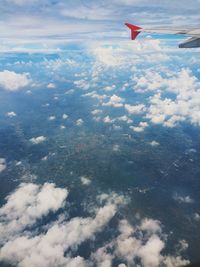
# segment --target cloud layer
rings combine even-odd
[[[154,267],[160,265],[169,267],[187,263],[187,261],[183,260],[178,252],[177,256],[166,256],[162,254],[166,239],[159,221],[147,218],[140,220],[137,225],[133,226],[125,219],[120,219],[118,223],[118,235],[110,240],[102,247],[97,248],[86,260],[77,253],[79,245],[89,240],[92,241],[99,232],[103,232],[105,227],[109,225],[110,220],[114,218],[120,207],[126,205],[127,201],[124,197],[114,193],[110,194],[103,194],[96,196],[99,204],[94,209],[92,216],[84,217],[76,217],[68,218],[64,211],[68,190],[56,187],[55,184],[46,183],[42,186],[30,183],[28,184],[21,184],[16,190],[7,197],[7,202],[0,210],[0,216],[1,222],[0,226],[1,240],[0,260],[22,267],[30,266],[37,267],[42,266],[46,267],[61,266],[65,267],[108,266],[112,266],[112,262],[114,258],[118,258],[124,266],[128,266],[136,261],[140,258],[141,266],[148,267]],[[49,222],[41,228],[36,224],[51,212],[55,213],[59,210],[63,211],[57,219]],[[187,243],[183,240],[180,244],[187,250]],[[35,230],[30,231],[31,227]]]

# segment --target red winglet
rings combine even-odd
[[[137,36],[141,31],[140,31],[142,28],[135,25],[129,24],[130,23],[125,23],[126,26],[130,29],[131,29],[131,39],[134,40],[135,40]]]

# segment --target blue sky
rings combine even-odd
[[[15,50],[30,49],[62,49],[68,44],[75,43],[87,45],[95,41],[111,41],[120,43],[127,40],[129,36],[128,29],[125,28],[124,22],[128,21],[132,23],[147,27],[157,26],[170,27],[180,27],[185,28],[198,26],[199,18],[200,1],[196,0],[192,1],[188,8],[188,1],[162,1],[154,0],[150,1],[144,0],[115,0],[109,1],[101,0],[97,1],[91,0],[77,0],[73,1],[53,0],[2,0],[0,11],[1,16],[0,23],[0,33],[1,41],[0,50],[5,51],[11,48]]]

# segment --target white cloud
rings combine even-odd
[[[123,56],[119,53],[121,53],[121,49],[119,48],[114,48],[111,46],[107,47],[96,47],[92,49],[92,52],[96,59],[96,60],[102,64],[113,67],[120,65],[123,61]]]
[[[116,120],[115,119],[111,119],[109,115],[105,117],[104,116],[103,122],[106,123],[112,123]]]
[[[5,114],[9,117],[14,117],[18,115],[14,112],[12,110],[11,112],[8,112]]]
[[[142,231],[146,231],[150,234],[158,233],[161,232],[161,226],[159,221],[145,218],[145,219],[142,220],[140,228]]]
[[[126,122],[128,124],[133,123],[133,119],[132,121],[127,115],[123,115],[125,116],[117,117],[116,120]]]
[[[5,70],[1,72],[0,73],[0,86],[1,86],[5,89],[9,91],[16,91],[24,87],[28,86],[31,82],[30,77],[29,79],[29,74],[23,73],[24,74],[19,74],[12,71]]]
[[[93,115],[97,115],[102,113],[102,110],[97,109],[95,110],[94,110],[90,113]]]
[[[49,83],[47,86],[47,88],[52,89],[56,88],[55,84],[53,83]]]
[[[54,121],[56,118],[56,116],[52,116],[54,115],[48,117],[49,122],[50,121]]]
[[[82,176],[80,178],[82,184],[87,186],[90,185],[91,181],[88,177]]]
[[[186,240],[182,239],[184,240],[180,240],[179,243],[179,250],[180,252],[184,251],[188,249],[189,245]]]
[[[198,213],[194,213],[194,220],[198,222],[199,220],[200,222],[200,214]]]
[[[175,127],[179,122],[187,121],[195,125],[200,125],[200,104],[200,93],[199,89],[200,87],[200,83],[195,76],[194,77],[189,69],[183,69],[175,75],[169,72],[168,77],[163,78],[160,74],[157,74],[158,78],[156,78],[156,87],[154,83],[153,90],[157,91],[150,99],[150,105],[147,111],[146,117],[151,120],[152,123],[157,124],[161,124],[166,127]],[[145,90],[152,90],[152,79],[148,78],[149,73],[143,78],[146,79]],[[163,97],[162,95],[167,92],[173,93],[176,96],[172,99],[168,97]],[[156,73],[154,76],[156,77]]]
[[[108,97],[106,96],[108,95],[102,94],[104,95],[97,94],[97,92],[95,91],[94,91],[81,95],[84,97],[88,97],[95,98],[101,101],[102,100]]]
[[[51,211],[55,212],[64,205],[68,192],[66,189],[56,188],[54,184],[46,183],[42,186],[37,185],[29,183],[31,184],[21,184],[17,190],[13,193],[7,197],[7,202],[0,210],[0,215],[1,219],[3,218],[2,222],[0,225],[1,243],[10,238],[13,237],[27,227],[33,225],[37,220],[46,215]]]
[[[181,266],[185,266],[189,264],[190,262],[187,260],[182,259],[182,257],[180,256],[167,256],[163,261],[164,264],[168,267]]]
[[[4,171],[6,168],[6,160],[4,158],[0,158],[0,173]]]
[[[79,88],[84,89],[82,90],[87,90],[91,87],[90,86],[89,82],[83,79],[81,80],[74,81],[74,85],[75,85]]]
[[[47,214],[51,211],[55,212],[63,206],[68,193],[66,189],[56,188],[54,184],[45,184],[42,187],[37,185],[29,184],[23,184],[14,193],[9,196],[6,203],[1,209],[1,214],[4,218],[3,223],[8,225],[6,227],[2,227],[1,229],[6,240],[3,245],[0,251],[0,260],[20,266],[32,266],[37,267],[42,266],[47,267],[60,266],[83,267],[88,265],[84,259],[79,256],[71,257],[70,251],[76,251],[79,245],[86,240],[93,239],[96,233],[102,231],[117,211],[117,206],[119,202],[110,200],[102,207],[96,209],[93,217],[88,217],[84,218],[80,217],[76,217],[69,220],[65,218],[64,214],[57,220],[46,226],[46,231],[39,234],[37,232],[22,231],[28,226],[34,224],[36,220]],[[12,228],[13,225],[18,226]],[[9,231],[11,227],[13,231]]]
[[[160,144],[160,143],[154,140],[149,143],[152,147],[154,147],[161,145]]]
[[[145,106],[143,104],[133,105],[125,104],[124,106],[126,110],[127,110],[129,114],[139,114],[144,112],[145,110]]]
[[[67,114],[63,114],[62,117],[62,119],[66,120],[66,118],[67,120],[69,116]]]
[[[29,140],[34,144],[39,144],[47,140],[47,138],[43,136],[37,136],[39,137],[34,137]]]
[[[163,241],[156,235],[152,235],[149,239],[144,246],[141,247],[138,254],[141,258],[141,261],[144,266],[152,267],[157,266],[159,265],[162,259],[162,257],[160,254],[165,245]]]
[[[94,266],[109,267],[113,266],[113,261],[117,256],[121,263],[119,266],[128,266],[134,263],[136,259],[140,259],[144,267],[155,266],[166,263],[166,267],[173,267],[172,263],[189,263],[182,259],[180,255],[173,257],[171,255],[163,256],[162,252],[165,245],[166,236],[162,232],[160,221],[145,218],[138,224],[134,226],[130,225],[125,219],[119,221],[119,235],[112,238],[109,242],[92,253],[87,260],[76,254],[79,245],[88,240],[94,240],[96,234],[104,229],[115,215],[119,208],[127,204],[127,200],[124,196],[113,193],[107,194],[103,193],[97,196],[97,200],[100,206],[92,208],[93,215],[89,217],[76,217],[72,218],[66,217],[65,210],[60,214],[57,219],[43,226],[43,230],[40,231],[36,222],[51,212],[55,212],[64,207],[68,192],[66,189],[57,188],[54,184],[45,183],[43,186],[34,184],[21,184],[16,191],[9,195],[7,199],[7,203],[0,209],[0,226],[1,240],[0,261],[23,267],[29,266],[38,267],[42,266],[47,267],[61,266],[78,267]],[[184,241],[179,242],[181,253],[181,248],[187,249],[187,243]],[[34,226],[34,231],[28,231]],[[72,258],[73,253],[77,255]]]
[[[135,229],[125,220],[121,220],[119,227],[120,235],[117,239],[116,246],[116,253],[120,255],[125,260],[129,263],[133,263],[135,258],[139,257],[141,260],[144,266],[156,266],[160,263],[162,258],[160,253],[164,247],[164,243],[157,234],[161,232],[160,223],[161,222],[150,219],[145,218],[142,222],[140,227]],[[149,236],[146,242],[143,242],[143,240],[136,237],[135,234],[138,230],[141,231],[148,231]]]
[[[114,255],[112,255],[106,251],[108,249],[105,247],[101,247],[103,248],[99,248],[95,253],[93,253],[91,257],[92,261],[96,263],[95,265],[99,267],[112,267],[112,261],[114,257]]]
[[[115,89],[116,89],[116,85],[112,85],[104,87],[104,90],[107,91],[111,91]]]
[[[76,125],[79,126],[83,125],[84,122],[83,119],[79,118],[81,119],[79,119],[76,121]]]
[[[160,222],[152,219],[144,218],[141,223],[141,225],[134,227],[129,224],[126,220],[121,220],[119,226],[119,230],[120,234],[114,242],[113,240],[112,244],[115,248],[115,254],[119,256],[128,265],[135,263],[135,260],[139,258],[141,260],[142,266],[147,267],[163,266],[170,267],[178,265],[171,265],[172,262],[177,263],[181,265],[190,263],[187,261],[182,259],[181,256],[173,257],[175,256],[165,256],[161,254],[165,246],[164,237],[162,231]],[[144,234],[147,233],[147,235]]]
[[[137,133],[142,132],[143,132],[146,127],[148,127],[148,123],[146,122],[140,122],[138,126],[129,126],[129,128],[135,132],[139,132]]]
[[[114,145],[113,146],[113,151],[116,152],[120,151],[120,146],[116,144]]]
[[[183,196],[176,194],[173,196],[174,200],[175,200],[180,203],[183,203],[190,204],[194,203],[194,201],[189,195],[187,196]]]
[[[121,107],[123,106],[122,101],[123,103],[123,99],[120,97],[114,94],[114,95],[111,96],[109,101],[105,103],[101,104],[104,106]]]

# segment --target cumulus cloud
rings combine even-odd
[[[121,107],[123,106],[122,101],[123,103],[123,99],[120,97],[116,95],[112,95],[107,103],[104,103],[101,105],[106,106],[110,106],[115,107],[119,108],[117,107]]]
[[[120,117],[115,118],[117,119],[115,120],[126,122],[128,124],[133,123],[133,120],[128,117],[127,115],[124,115]]]
[[[113,66],[112,67],[120,65],[123,61],[124,59],[120,52],[121,52],[121,49],[119,48],[114,48],[111,46],[107,47],[101,47],[93,48],[92,51],[93,55],[95,56],[96,60],[102,64],[109,66]]]
[[[175,127],[177,124],[186,120],[195,125],[200,125],[200,116],[199,118],[200,111],[199,107],[200,99],[200,95],[199,88],[200,84],[196,77],[192,75],[191,71],[187,69],[183,69],[175,75],[170,74],[170,78],[164,78],[159,75],[158,74],[157,85],[152,89],[156,90],[156,94],[150,97],[150,105],[147,112],[147,118],[151,120],[152,123],[157,124],[161,124],[167,127]],[[163,97],[162,94],[166,92],[174,93],[175,98]],[[148,81],[145,88],[152,90],[151,81]]]
[[[114,145],[113,146],[113,151],[116,152],[120,151],[120,146],[116,144]]]
[[[98,94],[96,91],[94,91],[81,95],[84,97],[89,97],[100,100],[100,101],[107,98],[107,95],[103,94],[103,95]]]
[[[90,185],[91,181],[88,177],[84,176],[81,176],[80,179],[82,184],[87,186]]]
[[[104,87],[104,90],[107,91],[111,91],[115,89],[116,89],[116,85],[111,85]]]
[[[117,252],[124,260],[130,264],[138,257],[140,258],[144,266],[157,266],[161,261],[162,257],[160,253],[165,245],[158,235],[161,230],[159,221],[157,221],[145,219],[145,220],[142,224],[138,229],[134,229],[126,220],[121,221],[119,227],[121,234],[117,239],[116,246]],[[149,237],[145,243],[143,243],[143,239],[137,238],[135,234],[138,231],[145,231],[149,232]]]
[[[194,213],[194,217],[193,215],[195,221],[199,222],[200,220],[200,214],[198,213]]]
[[[64,206],[65,200],[69,192],[65,189],[57,188],[54,184],[46,183],[42,186],[30,183],[31,184],[22,184],[17,188],[15,192],[7,196],[7,202],[0,210],[0,216],[1,222],[0,227],[1,239],[1,243],[6,240],[22,231],[27,227],[33,225],[37,220],[46,215],[50,212],[54,212]]]
[[[175,193],[173,197],[174,199],[175,200],[180,203],[183,203],[190,204],[194,203],[194,201],[189,195],[187,196],[183,196],[176,194]]]
[[[139,114],[144,112],[145,110],[145,106],[142,104],[136,105],[132,105],[126,104],[124,105],[125,109],[129,112],[127,113],[134,114]]]
[[[149,143],[152,147],[154,147],[161,145],[160,144],[160,143],[154,140]]]
[[[83,79],[75,81],[74,80],[74,85],[75,85],[79,88],[84,89],[82,90],[87,90],[91,87],[90,86],[89,82]]]
[[[69,116],[67,114],[63,114],[62,117],[62,119],[66,120],[66,118],[67,120]]]
[[[44,136],[37,136],[39,137],[34,137],[29,140],[34,144],[39,144],[47,140],[48,139]]]
[[[52,89],[56,88],[56,85],[53,83],[49,83],[47,86],[47,88]]]
[[[17,116],[17,114],[15,112],[11,111],[12,112],[7,112],[6,114],[7,116],[12,118],[13,117]]]
[[[170,266],[171,262],[177,263],[177,262],[181,265],[179,266],[189,263],[187,260],[182,259],[180,255],[176,256],[166,256],[162,254],[162,252],[165,246],[164,238],[160,222],[156,220],[146,218],[142,220],[141,224],[134,227],[129,224],[127,220],[121,220],[119,224],[119,230],[120,234],[114,242],[110,245],[115,247],[115,254],[119,256],[128,265],[135,263],[140,259],[142,266],[146,267],[165,266],[169,267],[178,265],[171,265]]]
[[[111,123],[115,122],[115,119],[110,118],[109,114],[108,116],[104,117],[103,122],[106,123]]]
[[[52,121],[56,119],[56,116],[52,115],[53,116],[49,116],[48,119],[50,121]]]
[[[13,71],[3,70],[5,71],[0,72],[0,86],[4,88],[3,89],[10,91],[16,91],[27,86],[31,83],[31,81],[29,77],[29,74],[25,73],[21,74],[16,73]]]
[[[135,132],[139,132],[137,133],[143,132],[146,127],[148,127],[148,123],[146,122],[140,122],[138,126],[130,126],[129,128]]]
[[[95,266],[104,267],[111,267],[112,265],[112,261],[114,257],[114,255],[111,255],[111,254],[107,252],[107,247],[101,247],[103,248],[99,248],[96,252],[91,255],[92,262],[93,262],[97,265]]]
[[[0,158],[0,173],[4,171],[6,168],[6,160],[4,158]]]
[[[55,184],[45,183],[43,186],[30,183],[26,184],[22,184],[12,193],[7,198],[7,202],[0,210],[0,228],[1,238],[0,261],[23,267],[30,266],[37,267],[41,266],[48,267],[60,266],[77,267],[96,266],[111,267],[115,258],[119,258],[121,262],[120,266],[128,266],[134,263],[139,259],[144,267],[154,267],[160,264],[167,267],[176,266],[171,263],[188,263],[188,261],[182,259],[180,255],[173,256],[169,255],[166,256],[162,254],[163,248],[165,247],[164,236],[160,222],[156,220],[145,218],[139,223],[133,226],[124,218],[119,221],[118,234],[102,247],[97,247],[96,251],[92,252],[87,260],[77,255],[77,248],[85,241],[93,240],[97,233],[103,231],[105,227],[114,216],[120,207],[127,204],[128,199],[113,192],[109,194],[103,193],[96,198],[100,206],[96,206],[92,211],[93,215],[88,217],[66,217],[64,210],[65,202],[68,195],[67,189],[62,189],[55,186]],[[62,212],[57,219],[43,226],[43,230],[39,230],[38,225],[35,223],[51,212],[56,212],[61,209]],[[187,243],[183,240],[179,242],[180,248],[187,249]],[[35,231],[29,231],[34,226]]]
[[[83,119],[82,120],[81,118],[77,120],[76,123],[77,126],[82,126],[84,122]]]
[[[91,114],[93,115],[97,115],[102,113],[102,110],[98,109],[96,109],[92,111]]]
[[[107,197],[105,205],[96,209],[93,217],[76,217],[69,220],[63,215],[57,220],[46,226],[46,231],[40,233],[34,232],[24,231],[25,228],[33,224],[51,211],[54,212],[63,207],[68,193],[66,189],[57,188],[54,184],[47,183],[42,186],[31,184],[21,184],[19,188],[7,198],[7,203],[1,208],[0,213],[2,221],[1,228],[1,237],[2,247],[0,251],[0,260],[19,266],[32,266],[36,267],[42,266],[46,267],[61,266],[69,266],[73,267],[84,266],[88,266],[87,261],[79,256],[71,257],[71,252],[76,251],[78,246],[86,240],[93,239],[96,233],[102,231],[117,211],[117,206],[121,198],[114,196],[109,201]],[[101,253],[99,251],[99,258]]]

